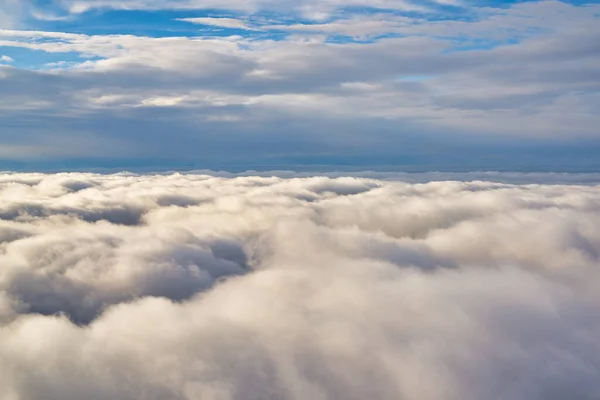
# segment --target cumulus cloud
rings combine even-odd
[[[600,188],[591,177],[559,175],[480,174],[488,180],[432,180],[423,175],[410,179],[401,174],[373,177],[284,176],[221,176],[197,173],[156,175],[71,173],[67,174],[0,174],[0,398],[31,399],[359,399],[596,399],[600,394],[600,319],[598,290],[600,286]],[[555,178],[570,185],[550,183]]]

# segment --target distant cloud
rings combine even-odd
[[[253,28],[248,25],[245,21],[239,19],[229,18],[197,17],[199,18],[187,18],[177,19],[180,21],[188,22],[201,25],[206,25],[211,26],[228,28],[249,30]]]
[[[0,62],[10,63],[14,62],[14,59],[8,56],[4,55],[0,55]]]
[[[599,303],[600,186],[446,181],[420,184],[349,177],[221,177],[200,174],[150,175],[122,175],[70,174],[0,174],[0,398],[55,399],[137,399],[314,399],[499,400],[596,399],[600,391]],[[492,180],[516,179],[518,175],[486,174]],[[521,174],[519,179],[536,181],[544,178]]]
[[[216,0],[191,1],[185,0],[64,0],[61,4],[74,13],[83,13],[91,9],[152,10],[181,9],[186,10],[201,9],[232,10],[244,12],[275,11],[300,13],[305,16],[317,20],[328,16],[337,10],[347,7],[370,7],[391,10],[423,11],[429,9],[416,1],[398,0],[284,0],[233,0],[226,3]],[[448,4],[449,1],[433,1],[432,4]]]
[[[234,164],[244,169],[263,166],[267,169],[303,165],[344,165],[370,167],[377,163],[397,169],[490,170],[598,170],[600,143],[598,132],[600,97],[597,44],[600,31],[598,4],[576,5],[552,0],[487,6],[428,2],[427,10],[406,11],[416,3],[401,1],[354,0],[300,1],[136,1],[89,0],[54,3],[5,3],[22,10],[23,22],[0,31],[1,54],[18,58],[15,68],[0,69],[0,125],[11,128],[0,130],[1,169],[16,169],[15,162],[43,168],[39,162],[88,162],[92,168],[128,160],[137,165],[158,159],[168,169],[178,160],[192,168],[225,168]],[[74,12],[58,26],[34,16],[67,16],[67,8]],[[116,9],[121,19],[134,18],[136,27],[110,24]],[[51,27],[64,26],[63,31],[51,32]]]

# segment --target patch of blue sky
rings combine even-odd
[[[386,13],[398,15],[417,15],[424,14],[425,8],[423,10],[415,9],[408,9],[402,10],[391,8],[381,7],[359,6],[347,6],[339,8],[336,12],[332,14],[332,18],[335,18],[345,14],[364,15],[375,15],[383,13]]]
[[[20,47],[0,46],[0,56],[4,55],[10,57],[13,61],[9,65],[19,68],[25,69],[38,70],[61,67],[77,64],[82,62],[98,60],[98,58],[83,57],[81,54],[74,52],[68,52],[52,53],[39,50],[34,50]]]
[[[444,54],[448,54],[457,52],[485,50],[491,50],[498,47],[508,45],[520,43],[520,40],[516,38],[508,38],[504,40],[495,40],[480,38],[451,38],[445,37],[440,39],[450,40],[453,44],[451,47],[441,52]]]
[[[36,23],[37,29],[44,30],[95,35],[104,35],[123,34],[153,37],[196,36],[199,26],[177,20],[183,18],[210,16],[217,13],[210,10],[189,12],[181,11],[148,11],[126,10],[102,11],[98,10],[88,12],[66,20],[50,21],[40,21]]]
[[[406,37],[407,35],[396,33],[387,33],[385,34],[372,35],[362,36],[351,36],[338,34],[328,35],[324,41],[325,43],[336,44],[346,44],[351,43],[364,44],[375,43],[383,39],[397,38],[402,37]]]
[[[580,6],[591,5],[596,4],[600,4],[600,0],[561,0],[562,2],[573,5]]]
[[[247,16],[231,11],[216,9],[194,10],[160,10],[156,11],[128,10],[94,10],[62,20],[30,20],[28,29],[96,35],[122,34],[153,37],[217,37],[242,36],[252,40],[283,40],[294,33],[286,29],[262,31],[197,24],[180,20],[186,18],[210,17],[215,18],[239,18],[251,26],[269,25],[320,24],[361,16],[372,16],[383,13],[424,21],[441,21],[452,20],[469,22],[481,19],[485,13],[493,13],[492,8],[507,8],[523,1],[519,0],[479,0],[468,7],[462,7],[451,5],[441,5],[432,1],[419,2],[425,8],[421,10],[399,10],[371,7],[345,7],[338,10],[325,20],[319,21],[311,20],[305,16],[275,12],[262,12]],[[538,34],[539,32],[518,31],[520,32],[506,32],[507,39],[480,39],[444,37],[456,43],[447,52],[491,49],[498,46],[516,43],[523,38]],[[354,42],[367,43],[387,38],[403,36],[391,33],[371,37],[357,38],[341,35],[332,35],[326,40],[330,43],[350,43]],[[51,2],[47,0],[36,0],[36,4],[44,12],[50,9]],[[583,5],[593,3],[586,0],[564,1]],[[491,8],[489,11],[480,7]]]
[[[339,9],[328,18],[317,21],[300,17],[299,16],[287,21],[288,24],[321,24],[358,17],[374,17],[380,15],[386,15],[400,17],[406,17],[418,21],[428,22],[437,21],[454,21],[473,22],[481,19],[487,14],[493,14],[493,8],[508,8],[517,3],[525,2],[529,0],[517,1],[510,0],[509,2],[503,2],[491,1],[480,4],[472,4],[468,7],[461,7],[454,5],[444,5],[433,2],[421,2],[423,9],[402,9],[380,8],[363,6],[359,7],[358,6],[344,7]],[[484,11],[489,8],[488,13]]]
[[[327,43],[334,44],[338,44],[357,43],[368,41],[374,41],[374,39],[372,38],[368,38],[364,40],[345,35],[328,35],[325,41]]]
[[[30,0],[28,1],[29,5],[30,5],[44,14],[55,14],[57,10],[56,4],[56,0]]]
[[[502,36],[498,36],[493,38],[489,37],[455,37],[451,36],[435,37],[434,38],[450,41],[453,45],[441,53],[446,54],[464,51],[491,50],[500,46],[515,45],[520,43],[525,39],[541,35],[550,30],[534,27],[529,27],[529,28],[517,30],[512,29],[508,29],[504,31]]]
[[[262,41],[275,41],[273,42],[281,41],[285,41],[290,35],[290,31],[257,31],[250,34],[244,35],[247,40],[255,42]]]
[[[387,14],[397,16],[404,16],[410,18],[419,19],[425,21],[458,21],[471,22],[479,20],[486,9],[490,9],[488,13],[493,13],[493,8],[502,9],[507,9],[517,4],[531,2],[531,0],[479,0],[476,2],[470,2],[468,6],[464,6],[449,4],[442,4],[431,1],[423,1],[418,3],[423,9],[404,9],[406,10],[369,7],[347,7],[339,9],[337,13],[331,18],[332,20],[346,17],[352,15],[367,15]]]
[[[257,31],[238,28],[220,27],[212,25],[193,23],[182,19],[207,17],[214,18],[237,18],[246,22],[251,26],[258,26],[268,24],[289,24],[296,20],[285,20],[283,16],[270,13],[256,14],[248,17],[237,14],[214,9],[206,10],[147,11],[131,10],[91,11],[69,19],[52,21],[37,21],[35,25],[36,30],[63,32],[91,35],[133,35],[157,38],[170,37],[189,37],[206,36],[225,37],[237,35],[252,38],[261,38],[273,40],[282,40],[285,36],[282,31]]]
[[[531,2],[531,0],[478,0],[473,6],[480,7],[488,7],[493,8],[506,9],[518,4],[524,3]]]
[[[435,3],[431,3],[432,7],[428,4],[424,4],[422,9],[394,9],[390,8],[360,7],[354,6],[341,8],[331,15],[332,16],[324,21],[315,22],[310,20],[302,22],[307,23],[317,23],[330,22],[341,19],[346,19],[358,16],[375,16],[383,14],[400,17],[430,21],[441,20],[460,20],[473,19],[474,17],[464,8],[448,5],[440,5]]]
[[[366,7],[349,7],[339,10],[326,20],[316,22],[300,15],[294,15],[271,12],[264,12],[246,16],[225,10],[212,9],[198,10],[162,10],[154,11],[132,10],[94,10],[78,15],[62,19],[58,18],[40,19],[31,19],[25,24],[26,29],[86,34],[93,35],[126,34],[154,37],[195,36],[202,26],[179,20],[185,18],[211,17],[216,18],[243,18],[249,20],[249,25],[276,24],[288,25],[295,24],[324,23],[359,15],[371,15],[379,13],[387,13],[415,18],[434,20],[439,19],[463,19],[468,17],[463,13],[433,13],[417,11],[404,11]],[[219,35],[238,34],[250,34],[242,29],[222,29],[218,30]]]

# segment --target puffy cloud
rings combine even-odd
[[[386,181],[365,177],[299,177],[282,171],[278,176],[88,174],[3,174],[0,182],[0,398],[33,399],[205,399],[503,399],[596,399],[600,393],[600,311],[600,212],[600,189],[597,176],[516,174],[414,175],[370,173]],[[551,184],[552,180],[573,184]]]

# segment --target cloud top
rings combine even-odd
[[[525,184],[521,185],[485,181],[412,183],[353,177],[221,177],[203,174],[145,175],[68,174],[0,174],[0,399],[103,399],[443,399],[596,399],[600,393],[599,335],[600,185]]]

